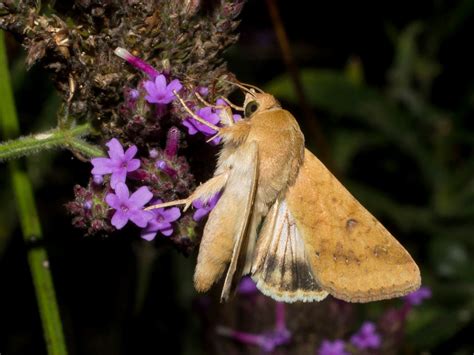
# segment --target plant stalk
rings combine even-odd
[[[28,260],[31,272],[38,304],[48,355],[66,355],[67,351],[57,302],[47,253],[44,247],[41,243],[43,239],[39,218],[35,203],[32,185],[25,171],[21,169],[17,161],[11,161],[8,166],[14,191],[16,204],[19,215],[24,240],[28,248]],[[0,31],[0,122],[2,133],[4,139],[11,139],[18,136],[20,132],[11,86],[3,31]]]

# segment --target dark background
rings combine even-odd
[[[472,267],[474,224],[474,170],[473,151],[474,55],[472,50],[474,2],[470,1],[437,1],[331,2],[279,1],[280,12],[291,42],[293,54],[302,74],[308,101],[319,122],[329,153],[325,161],[356,197],[383,222],[412,254],[420,267],[425,285],[433,289],[433,298],[415,313],[407,326],[407,339],[412,353],[472,354],[474,287]],[[141,354],[158,352],[196,354],[203,348],[201,333],[203,326],[195,310],[196,296],[192,288],[193,257],[186,258],[171,249],[156,249],[140,241],[132,230],[105,237],[84,237],[82,232],[73,228],[63,206],[72,198],[72,185],[87,183],[90,166],[76,160],[67,152],[56,152],[28,159],[26,163],[36,188],[36,196],[60,307],[71,354]],[[5,354],[45,354],[40,322],[26,256],[27,246],[23,242],[16,218],[6,168],[0,172],[1,191],[0,242],[0,353]],[[297,119],[305,120],[286,71],[265,2],[253,0],[247,3],[241,16],[241,41],[227,52],[229,67],[241,81],[253,83],[275,94]],[[53,126],[58,101],[46,74],[37,67],[26,73],[23,64],[24,54],[13,38],[8,40],[17,105],[23,133],[36,132]],[[361,307],[359,318],[363,320],[380,311],[380,305]],[[303,124],[308,147],[319,146]]]

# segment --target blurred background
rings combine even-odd
[[[473,0],[447,1],[321,2],[277,1],[305,95],[302,102],[283,59],[266,1],[247,2],[241,15],[240,41],[226,53],[229,68],[241,81],[254,84],[275,95],[300,122],[310,149],[323,160],[344,184],[397,238],[410,252],[420,267],[424,285],[431,289],[433,297],[412,311],[403,326],[404,337],[392,348],[392,353],[415,354],[473,354],[474,275],[472,262],[474,245],[474,55],[471,51],[474,28],[474,4]],[[151,353],[190,354],[223,353],[224,347],[228,353],[260,353],[255,347],[226,340],[226,345],[216,345],[215,327],[221,325],[242,327],[251,322],[253,328],[243,331],[257,331],[258,325],[248,320],[236,322],[235,307],[219,305],[216,297],[198,297],[191,284],[196,255],[186,257],[169,248],[156,248],[130,233],[117,233],[108,237],[84,237],[82,231],[73,228],[63,205],[73,198],[73,184],[87,182],[91,166],[77,160],[68,152],[51,152],[24,160],[34,187],[70,354],[146,354]],[[46,354],[45,347],[23,240],[21,236],[6,168],[2,165],[0,172],[0,354]],[[46,73],[39,66],[25,72],[25,54],[12,37],[7,37],[12,79],[23,134],[45,130],[54,125],[59,102]],[[350,320],[335,333],[324,329],[327,339],[344,338],[356,331],[364,320],[378,321],[389,310],[400,306],[400,300],[352,306]],[[259,302],[242,308],[265,317],[268,305]],[[290,346],[275,351],[282,354],[293,353]],[[330,300],[307,307],[329,307]],[[206,314],[206,306],[214,311]]]

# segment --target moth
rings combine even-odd
[[[186,199],[157,205],[152,208],[183,204],[187,207],[196,199],[206,201],[219,192],[221,197],[209,216],[205,226],[198,254],[194,277],[195,288],[201,292],[207,291],[226,273],[220,300],[227,300],[243,275],[250,274],[260,291],[278,301],[291,302],[322,301],[328,294],[349,302],[367,302],[402,296],[419,288],[421,281],[419,269],[410,255],[376,218],[365,209],[306,147],[304,137],[296,120],[290,112],[286,111],[272,95],[248,84],[234,83],[246,92],[243,106],[231,106],[244,112],[244,120],[234,122],[229,106],[221,113],[223,128],[212,125],[192,112],[177,93],[174,93],[194,119],[214,129],[223,140],[214,176],[200,186]]]

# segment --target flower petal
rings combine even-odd
[[[176,207],[175,207],[164,210],[161,214],[167,222],[172,222],[178,220],[181,215],[180,209]]]
[[[156,91],[160,94],[158,95],[163,95],[163,94],[166,90],[166,85],[167,87],[166,80],[166,79],[164,75],[160,74],[155,78],[155,83]]]
[[[126,170],[127,172],[131,172],[136,170],[140,167],[140,163],[141,164],[139,159],[131,159],[127,164]]]
[[[205,217],[209,212],[209,210],[202,208],[197,210],[196,210],[194,214],[193,213],[193,218],[195,221],[199,221]]]
[[[178,79],[173,79],[168,85],[166,89],[167,91],[172,93],[173,89],[174,90],[177,92],[181,91],[182,85]]]
[[[127,214],[120,210],[117,210],[114,214],[111,221],[112,225],[117,229],[121,229],[127,224],[128,220],[129,219]]]
[[[154,227],[155,228],[159,231],[166,229],[172,228],[171,223],[167,222],[168,221],[159,222],[155,220]]]
[[[145,239],[143,240],[151,241],[156,238],[157,231],[151,231],[143,230],[141,233],[141,238]]]
[[[142,186],[133,193],[128,200],[130,208],[136,208],[138,209],[142,207],[147,203],[153,198],[153,195],[146,186]]]
[[[165,236],[170,236],[173,232],[173,228],[169,228],[169,229],[160,230],[160,233],[164,235]]]
[[[120,208],[121,203],[120,199],[114,194],[110,193],[106,196],[105,200],[106,202],[111,208],[116,209],[116,210]]]
[[[137,147],[134,145],[133,145],[129,147],[124,154],[124,159],[128,161],[129,160],[130,160],[136,155],[137,151]]]
[[[113,168],[111,163],[112,163],[111,159],[107,158],[94,158],[90,160],[93,165],[93,168],[91,172],[93,174],[103,175],[112,173]]]
[[[188,118],[184,120],[183,119],[182,123],[188,130],[188,134],[191,135],[195,135],[198,131],[194,125],[192,119],[188,119]]]
[[[112,174],[110,184],[113,189],[116,189],[117,184],[120,183],[124,183],[126,179],[126,173],[127,173],[126,169],[122,168],[118,169],[115,169],[113,173]]]
[[[152,213],[148,211],[140,210],[137,210],[133,211],[129,211],[128,216],[132,222],[138,226],[143,228],[147,226],[148,222],[154,217]]]
[[[106,144],[109,148],[109,149],[108,153],[111,159],[115,161],[116,160],[120,160],[123,158],[124,154],[123,148],[119,141],[115,138],[113,138]]]
[[[156,92],[156,87],[154,82],[150,80],[148,80],[144,82],[143,86],[148,95],[154,96],[154,95]]]
[[[115,193],[121,203],[128,202],[129,198],[129,190],[126,184],[122,182],[118,182],[114,188],[115,189]]]
[[[206,205],[205,204],[201,199],[197,199],[192,202],[193,207],[197,208],[200,209],[198,208],[202,208]]]

